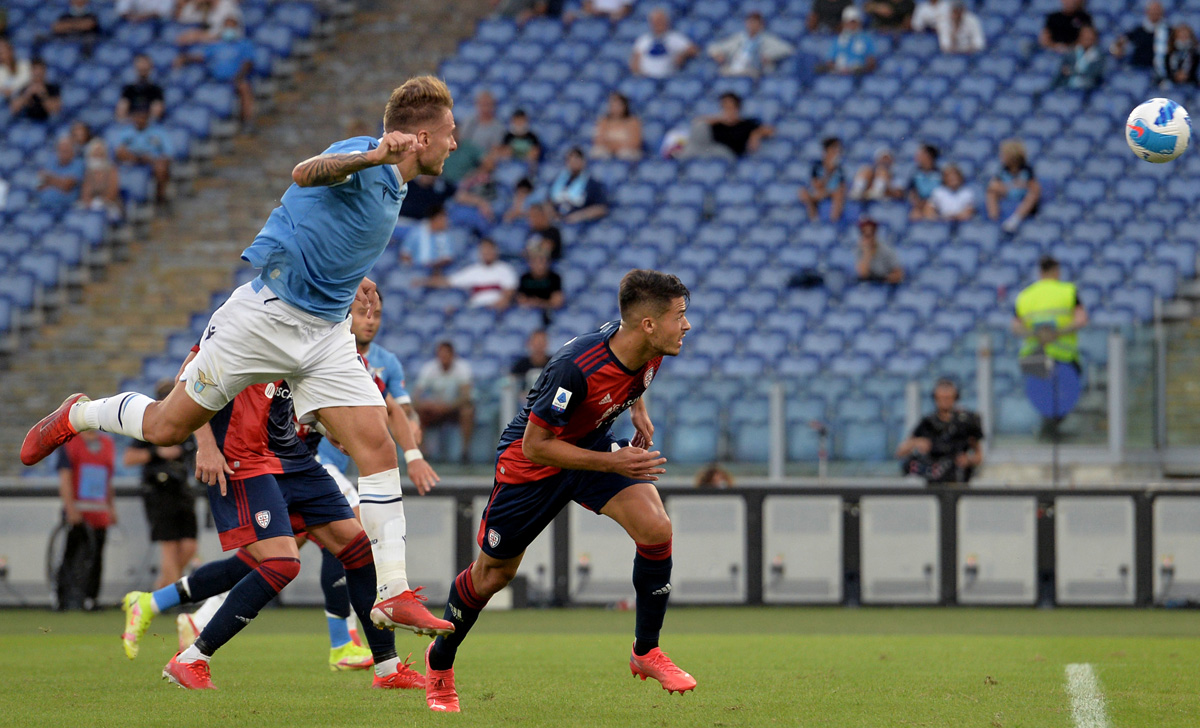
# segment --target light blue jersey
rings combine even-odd
[[[346,319],[360,283],[384,251],[395,226],[407,189],[392,164],[367,168],[352,175],[346,182],[331,186],[302,187],[292,184],[252,244],[242,254],[242,258],[261,271],[258,286],[264,284],[283,301],[321,319],[336,322]],[[378,147],[378,140],[370,137],[356,137],[330,145],[325,154],[366,152]]]
[[[411,397],[406,388],[404,367],[392,352],[373,342],[369,346],[365,357],[370,375],[383,383],[384,394],[390,395],[400,404],[406,404],[411,402]]]
[[[347,470],[352,461],[349,455],[343,452],[331,443],[328,438],[322,438],[318,446],[317,456],[322,464],[328,464],[333,466],[343,473],[347,472]]]

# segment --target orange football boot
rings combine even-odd
[[[455,629],[453,624],[432,615],[424,605],[427,600],[425,596],[418,594],[424,587],[418,587],[414,590],[407,590],[396,596],[377,603],[371,611],[371,618],[374,624],[383,629],[402,629],[423,635],[436,636],[450,634]]]
[[[58,408],[30,429],[23,441],[20,454],[21,462],[27,466],[35,465],[78,434],[69,422],[69,410],[77,401],[89,399],[83,393],[75,393],[66,398]]]
[[[179,663],[178,659],[180,652],[176,654],[163,669],[162,677],[183,688],[196,690],[207,689],[216,689],[211,680],[208,661],[202,660],[196,660],[190,663]]]
[[[411,653],[398,665],[396,671],[384,677],[376,675],[373,680],[372,688],[389,689],[407,689],[426,688],[426,682],[424,676],[411,668]]]
[[[644,682],[648,677],[655,679],[670,693],[678,692],[681,694],[696,687],[697,681],[689,674],[676,666],[657,646],[645,655],[641,656],[631,653],[630,662],[630,670],[635,677],[640,676]]]
[[[426,673],[425,684],[427,705],[433,712],[460,712],[459,699],[454,684],[453,668],[445,670],[433,670],[429,663],[429,655],[433,646],[432,642],[425,653]]]

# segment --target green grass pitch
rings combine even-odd
[[[663,648],[700,682],[695,693],[669,696],[654,682],[634,679],[627,666],[633,613],[586,610],[486,612],[460,652],[456,668],[462,715],[431,715],[420,691],[372,691],[367,673],[331,673],[326,667],[327,636],[320,610],[270,609],[213,659],[214,693],[189,693],[160,680],[161,668],[175,650],[174,620],[167,614],[152,625],[136,662],[125,659],[119,644],[121,613],[68,614],[15,610],[0,613],[0,726],[72,726],[272,728],[276,726],[646,726],[650,727],[787,726],[843,728],[907,726],[1007,728],[1075,726],[1063,671],[1069,663],[1091,663],[1099,680],[1111,728],[1197,728],[1200,724],[1200,613],[1192,611],[971,609],[675,608],[668,613]],[[398,635],[400,654],[411,651],[420,667],[426,639]]]

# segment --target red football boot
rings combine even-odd
[[[696,680],[689,674],[676,666],[657,646],[641,657],[631,653],[630,664],[631,671],[634,676],[640,676],[644,682],[648,677],[657,680],[670,694],[677,691],[681,694],[695,688],[697,684]]]
[[[20,456],[22,463],[27,466],[35,465],[78,434],[69,421],[69,412],[72,405],[79,401],[88,399],[83,393],[76,393],[71,395],[54,411],[29,430],[22,444]]]
[[[190,663],[179,663],[178,659],[180,652],[176,654],[163,669],[162,676],[174,684],[186,689],[215,689],[210,677],[209,664],[204,660],[196,660]]]
[[[437,636],[449,634],[454,631],[454,625],[431,614],[425,606],[426,597],[417,593],[424,587],[418,587],[414,590],[407,590],[398,595],[377,603],[371,611],[371,618],[374,624],[383,629],[403,629],[422,635]]]
[[[409,689],[426,688],[426,682],[424,676],[411,668],[411,653],[398,665],[396,671],[384,677],[376,675],[373,680],[372,688],[391,689]]]
[[[434,670],[430,667],[429,658],[433,645],[432,642],[425,653],[426,673],[425,684],[427,705],[433,712],[460,712],[459,699],[454,684],[453,668],[445,670]]]

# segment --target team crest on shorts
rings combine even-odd
[[[271,513],[267,510],[263,510],[255,513],[255,520],[260,528],[265,529],[269,524],[271,520]]]
[[[196,380],[193,386],[195,392],[198,393],[202,392],[206,386],[217,384],[214,380],[209,379],[207,375],[201,370],[197,369],[197,375]]]
[[[490,547],[495,548],[497,547],[501,539],[500,534],[494,529],[489,529],[487,535],[487,540]]]
[[[656,371],[654,367],[649,367],[645,373],[643,381],[644,387],[648,388],[650,384],[654,377]]]

